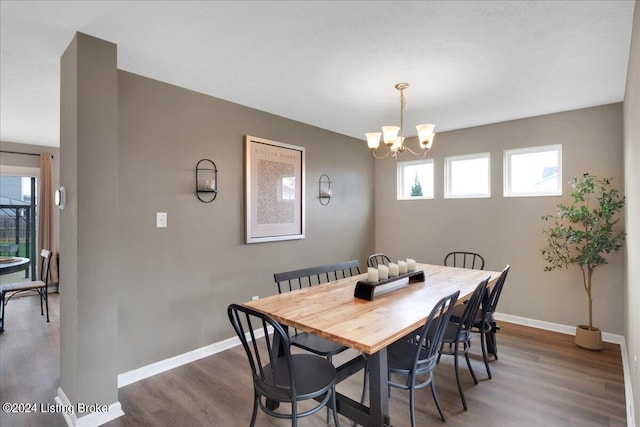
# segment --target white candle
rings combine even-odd
[[[399,268],[398,264],[393,263],[389,263],[389,276],[393,277],[399,275]]]
[[[380,280],[384,280],[388,279],[389,275],[389,268],[386,266],[382,264],[381,263],[378,267],[379,278]]]
[[[406,262],[407,262],[407,265],[408,271],[415,271],[416,269],[416,262],[414,259],[408,258]]]
[[[398,263],[399,273],[402,274],[406,274],[408,266],[406,261],[399,260]]]
[[[377,269],[373,267],[368,267],[368,281],[371,282],[378,282],[379,280],[379,274],[378,269]]]

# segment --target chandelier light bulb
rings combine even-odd
[[[382,128],[383,134],[383,138],[384,142],[387,146],[391,146],[395,143],[396,139],[398,136],[398,132],[400,131],[400,127],[396,126],[383,126]]]
[[[380,144],[380,138],[382,134],[381,132],[369,132],[371,133],[366,133],[367,142],[369,149],[370,149],[374,150],[378,148]]]

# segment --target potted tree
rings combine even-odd
[[[607,263],[606,254],[619,251],[622,247],[625,236],[624,231],[613,229],[619,220],[616,216],[624,207],[625,199],[611,184],[612,178],[599,178],[585,172],[581,177],[573,177],[570,183],[572,190],[571,197],[573,201],[570,205],[558,204],[556,213],[541,217],[546,221],[553,221],[553,225],[544,228],[543,232],[546,236],[546,246],[541,251],[546,264],[544,271],[566,268],[570,265],[577,265],[582,273],[583,283],[587,296],[589,321],[588,325],[577,325],[575,344],[586,349],[598,350],[602,348],[601,331],[593,326],[592,276],[595,269],[599,266]]]

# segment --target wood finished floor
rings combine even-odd
[[[469,408],[467,412],[463,411],[455,383],[452,358],[444,356],[436,371],[437,390],[447,418],[447,424],[441,424],[428,389],[417,392],[416,409],[418,426],[510,426],[626,426],[623,374],[619,345],[606,344],[602,352],[593,352],[575,347],[571,336],[528,328],[502,322],[498,338],[500,360],[492,362],[493,379],[488,381],[478,350],[479,339],[474,338],[472,363],[481,384],[474,385],[465,365],[461,365],[461,376]],[[237,347],[124,387],[119,390],[119,400],[126,415],[105,425],[112,427],[151,426],[246,426],[250,420],[252,389],[248,364],[241,348]],[[59,328],[58,295],[54,293],[50,299],[51,323],[47,324],[40,315],[37,298],[30,297],[13,300],[8,304],[8,320],[4,334],[0,334],[0,401],[5,402],[53,403],[59,381]],[[0,411],[0,426],[66,426],[60,414],[8,414]],[[395,389],[391,391],[390,406],[392,424],[396,427],[409,426],[408,393]],[[338,390],[353,397],[358,396],[362,379],[360,374],[338,385]],[[277,420],[259,412],[257,426],[290,426],[286,420]],[[301,420],[300,426],[325,426],[325,411]],[[342,426],[350,425],[345,418],[341,418]]]

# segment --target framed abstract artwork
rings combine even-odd
[[[255,243],[273,241],[301,239],[305,238],[305,155],[305,148],[247,135],[245,139],[245,199],[246,221],[246,243]]]

